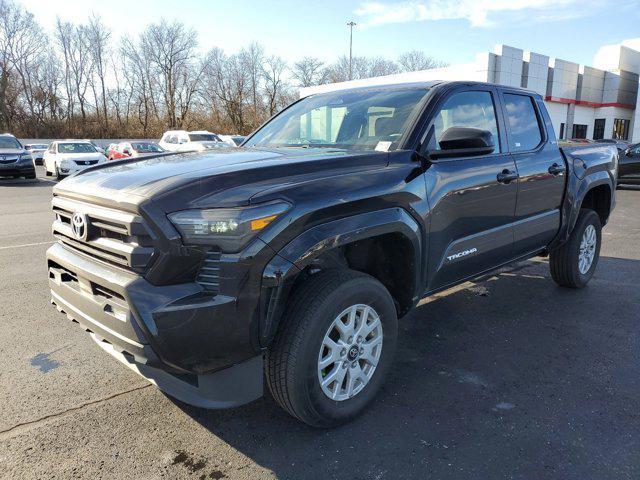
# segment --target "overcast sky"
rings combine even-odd
[[[289,0],[255,1],[233,0],[20,0],[47,30],[52,30],[57,16],[65,20],[84,21],[91,12],[99,14],[117,37],[123,34],[135,35],[149,23],[159,21],[162,17],[178,20],[197,31],[203,50],[218,45],[230,54],[254,40],[261,42],[269,53],[279,55],[290,61],[308,55],[330,60],[348,52],[348,21],[353,20],[358,24],[354,31],[354,55],[381,56],[392,58],[405,51],[415,49],[423,50],[433,57],[452,63],[470,62],[478,52],[492,50],[495,44],[501,43],[584,64],[591,65],[601,47],[640,37],[640,0],[498,0],[461,0],[357,1],[335,0],[310,2]],[[640,38],[634,41],[640,49]]]

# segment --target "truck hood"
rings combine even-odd
[[[206,205],[208,199],[216,204],[225,203],[246,203],[253,194],[278,184],[303,180],[374,168],[383,168],[387,163],[389,154],[381,152],[342,150],[344,149],[284,148],[277,149],[232,148],[210,150],[202,152],[168,154],[152,158],[138,157],[107,163],[87,169],[58,183],[53,193],[95,200],[103,204],[117,203],[123,208],[139,205],[146,200],[163,201],[165,212],[173,202],[173,210]]]

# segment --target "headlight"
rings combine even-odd
[[[246,207],[180,211],[167,216],[180,232],[185,244],[214,245],[229,253],[238,252],[260,231],[289,209],[290,205],[284,201]]]
[[[67,159],[62,159],[60,162],[60,167],[63,168],[68,169],[70,166],[70,161]]]

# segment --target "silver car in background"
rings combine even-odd
[[[29,152],[33,161],[34,166],[43,165],[43,160],[44,152],[48,149],[48,144],[25,144],[24,148]]]

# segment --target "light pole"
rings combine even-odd
[[[356,22],[351,21],[346,24],[350,27],[350,39],[349,60],[349,80],[352,80],[352,47],[353,41],[352,43],[353,35],[353,27],[357,25]]]

